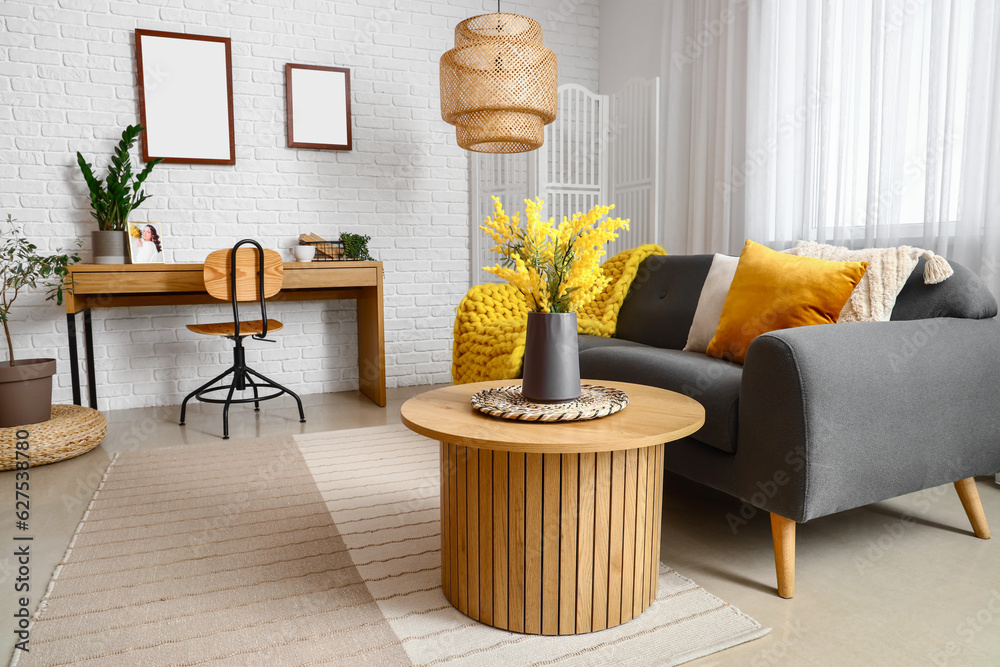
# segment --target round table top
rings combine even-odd
[[[401,408],[402,422],[410,429],[424,436],[451,444],[502,451],[530,453],[577,453],[604,452],[652,446],[679,439],[695,432],[704,424],[705,414],[703,406],[693,399],[675,392],[638,384],[583,379],[582,383],[609,386],[625,391],[629,397],[629,405],[620,412],[598,419],[575,422],[531,422],[496,418],[480,413],[470,405],[472,395],[484,389],[518,384],[519,380],[503,380],[456,385],[429,391],[407,400]]]

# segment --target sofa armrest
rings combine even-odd
[[[736,485],[753,504],[799,522],[1000,469],[1000,324],[997,320],[939,319],[801,327],[768,333],[757,338],[749,348],[741,382],[737,476]]]

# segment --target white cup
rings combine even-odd
[[[316,247],[311,245],[300,245],[292,247],[292,253],[297,262],[311,262],[314,258],[316,251]]]

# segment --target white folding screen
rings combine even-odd
[[[649,80],[631,79],[621,91],[611,96],[611,111],[610,142],[612,158],[611,176],[613,209],[612,216],[630,219],[630,230],[620,232],[619,238],[607,246],[608,257],[624,250],[648,243],[659,243],[658,205],[659,199],[659,78]]]
[[[658,241],[658,126],[658,79],[646,81],[633,79],[615,96],[597,95],[576,84],[559,86],[557,119],[546,127],[546,142],[535,152],[516,154],[471,154],[471,263],[470,284],[496,281],[493,276],[482,271],[480,267],[496,264],[497,256],[489,251],[492,244],[478,227],[493,210],[491,196],[498,196],[509,214],[524,210],[523,199],[539,196],[547,202],[542,215],[556,217],[556,222],[579,211],[586,212],[596,204],[615,203],[613,216],[631,219],[630,230],[607,248],[609,257],[624,249]]]
[[[540,175],[539,194],[546,202],[543,215],[555,217],[557,223],[579,211],[587,211],[599,203],[608,201],[610,196],[608,173],[609,162],[608,131],[609,121],[608,96],[597,95],[576,84],[559,86],[556,120],[546,128],[546,140],[541,148],[536,151]]]
[[[493,275],[483,271],[482,267],[496,265],[498,256],[491,252],[492,242],[479,227],[494,211],[493,196],[498,197],[509,216],[524,208],[523,201],[535,191],[533,153],[505,154],[488,154],[471,152],[470,156],[471,164],[471,187],[470,202],[471,206],[470,255],[471,259],[470,276],[472,285],[501,281]]]

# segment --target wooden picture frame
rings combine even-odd
[[[346,68],[287,63],[285,69],[287,129],[287,147],[329,150],[352,150],[350,70]]]
[[[143,161],[161,158],[167,163],[208,164],[236,164],[234,121],[231,42],[229,38],[137,29],[135,35],[140,121],[146,130],[140,135]]]

